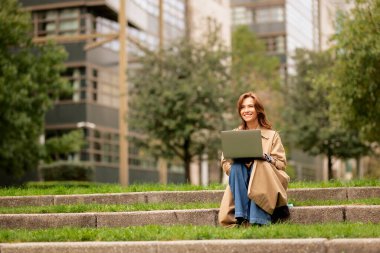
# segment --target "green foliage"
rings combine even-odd
[[[64,68],[63,62],[65,58],[64,50],[51,44],[40,46],[32,44],[30,34],[32,34],[30,17],[27,13],[20,10],[17,0],[5,0],[1,2],[0,15],[0,169],[16,177],[20,176],[27,170],[36,168],[39,160],[41,148],[37,140],[43,131],[44,114],[52,106],[52,102],[58,97],[60,93],[67,90],[66,84],[60,76]]]
[[[54,181],[52,180],[61,181],[67,180],[84,181],[92,181],[93,177],[93,167],[82,163],[74,162],[67,162],[61,161],[50,164],[46,165],[41,165],[39,169],[41,174],[42,179],[45,181]]]
[[[369,147],[360,141],[358,133],[351,129],[345,128],[335,122],[330,114],[331,106],[328,98],[335,81],[332,72],[334,62],[330,52],[312,52],[307,50],[297,49],[295,56],[295,62],[297,74],[289,85],[288,104],[287,110],[289,123],[288,128],[290,132],[294,143],[303,150],[313,155],[323,154],[327,156],[329,161],[329,179],[332,179],[332,165],[331,160],[333,156],[344,158],[358,157],[369,152]]]
[[[54,137],[47,139],[44,146],[45,150],[45,162],[50,162],[54,159],[56,161],[60,159],[67,159],[69,154],[77,152],[81,149],[84,144],[84,135],[82,130],[75,130],[58,137]]]
[[[217,143],[219,131],[223,129],[223,114],[227,108],[226,96],[229,82],[228,69],[228,53],[216,37],[216,33],[210,33],[203,43],[197,43],[183,39],[158,52],[147,52],[140,60],[141,66],[131,74],[131,81],[134,85],[131,94],[130,104],[131,112],[129,117],[132,128],[142,132],[146,136],[138,142],[150,151],[154,156],[170,159],[177,157],[182,161],[185,167],[186,181],[190,180],[189,169],[190,163],[195,156],[207,152],[215,155],[217,145],[211,143]]]
[[[337,64],[336,66],[337,80],[333,102],[335,114],[348,126],[361,134],[361,137],[365,140],[373,142],[379,142],[380,138],[380,133],[379,129],[380,121],[380,51],[380,0],[356,0],[356,4],[351,13],[341,19],[339,23],[340,30],[335,37],[336,45]]]
[[[239,94],[243,93],[249,90],[259,90],[263,89],[267,90],[279,87],[279,59],[273,56],[269,56],[266,51],[265,44],[257,38],[255,34],[246,26],[239,26],[234,28],[232,36],[232,67],[233,79],[236,89],[233,91]]]
[[[283,97],[280,91],[280,77],[279,73],[280,63],[278,57],[268,55],[264,42],[258,39],[254,33],[246,26],[240,26],[235,28],[234,28],[232,36],[232,68],[231,72],[232,78],[232,85],[233,89],[231,89],[230,102],[233,115],[236,115],[236,110],[235,105],[239,95],[248,91],[253,91],[258,94],[264,104],[268,116],[271,122],[279,128],[281,124],[281,119],[280,115],[283,104]],[[237,126],[235,125],[229,127],[235,128]]]

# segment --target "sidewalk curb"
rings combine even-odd
[[[351,253],[361,252],[376,253],[380,251],[380,238],[366,238],[338,239],[314,238],[312,239],[258,239],[236,240],[196,240],[174,241],[114,242],[63,242],[41,243],[10,243],[0,244],[0,253],[55,253],[57,252],[64,253],[68,252],[73,253],[101,253],[105,252],[112,253],[128,252],[143,253],[147,252],[154,253],[195,252],[215,253],[234,252],[263,252],[302,253],[306,252],[325,253],[336,253],[340,252]]]

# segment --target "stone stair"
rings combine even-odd
[[[307,252],[320,253],[356,253],[360,252],[373,253],[378,253],[380,248],[380,238],[358,239],[334,239],[330,240],[322,238],[317,238],[313,239],[266,239],[254,240],[250,239],[244,240],[202,240],[180,241],[163,241],[135,242],[64,242],[42,243],[28,243],[0,244],[0,252],[3,253],[97,253],[143,253],[147,252],[152,253],[174,253],[181,252],[185,253],[189,252],[206,253],[225,253],[238,252],[261,253],[281,252],[282,253],[303,253]]]
[[[221,202],[224,190],[206,190],[204,191],[168,191],[146,192],[119,193],[97,194],[56,195],[26,196],[22,196],[0,197],[0,206],[5,207],[30,206],[66,205],[83,203],[112,204],[156,203],[169,202],[181,203],[198,202]],[[297,201],[301,201],[313,199],[324,200],[347,200],[380,197],[380,187],[343,187],[339,188],[318,188],[288,189],[288,196],[289,200]]]
[[[204,225],[217,226],[218,209],[193,209],[189,210],[171,210],[149,211],[125,212],[60,213],[46,214],[0,214],[0,228],[9,229],[23,228],[28,229],[57,228],[67,226],[74,227],[86,227],[90,228],[111,227],[121,227],[151,225]],[[376,223],[380,223],[380,206],[364,205],[349,205],[345,206],[317,206],[297,207],[291,208],[289,223],[304,224],[335,222],[361,222],[365,223],[369,222]]]
[[[0,253],[29,252],[127,252],[268,252],[324,252],[380,252],[380,239],[336,239],[330,240],[322,238],[316,239],[284,239],[262,240],[213,240],[191,241],[155,242],[97,242],[53,243],[22,243],[0,244]],[[0,229],[13,229],[20,228],[29,229],[69,227],[81,227],[94,228],[140,226],[152,224],[161,225],[203,225],[218,226],[217,218],[219,209],[166,210],[130,212],[106,212],[72,213],[28,214],[0,214]],[[62,205],[85,203],[112,204],[152,203],[173,202],[179,203],[198,202],[220,202],[224,191],[201,191],[124,193],[33,196],[7,197],[0,197],[0,207]],[[339,205],[335,206],[299,206],[291,208],[290,223],[304,224],[334,222],[370,222],[380,224],[380,206],[372,205]],[[290,200],[301,201],[310,199],[333,200],[331,199],[343,200],[360,199],[380,197],[380,187],[355,187],[349,188],[291,189],[287,192]]]

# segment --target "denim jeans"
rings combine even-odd
[[[235,218],[243,218],[248,220],[252,224],[269,224],[271,221],[271,216],[259,207],[256,205],[254,201],[248,198],[248,189],[249,179],[252,172],[253,163],[248,170],[244,163],[238,162],[234,162],[231,167],[229,178],[229,183],[233,196],[235,204]]]

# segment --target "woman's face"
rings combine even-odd
[[[248,97],[243,100],[243,101],[240,108],[240,114],[242,118],[245,122],[252,122],[257,121],[257,114],[256,110],[254,106],[254,100],[252,97]]]

